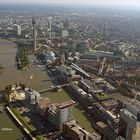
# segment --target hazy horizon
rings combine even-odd
[[[112,6],[110,5],[119,6],[132,6],[130,7],[136,6],[140,6],[140,1],[138,0],[122,0],[124,1],[120,0],[19,0],[21,1],[17,0],[0,0],[0,4],[24,4],[22,3],[27,4],[38,4],[36,3],[43,4],[61,4],[70,5],[68,4],[77,5],[92,5],[90,6],[95,5],[103,5]]]

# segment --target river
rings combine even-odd
[[[4,68],[4,69],[0,74],[0,90],[4,89],[6,85],[16,83],[22,83],[27,85],[31,87],[36,90],[40,90],[51,86],[52,85],[51,82],[43,82],[48,79],[48,75],[46,74],[46,70],[43,68],[39,68],[36,66],[32,66],[32,69],[31,67],[30,72],[26,71],[18,70],[16,66],[16,62],[15,59],[17,51],[17,47],[16,44],[10,41],[6,40],[0,39],[0,66],[1,64]],[[33,75],[33,79],[30,79],[31,74]]]

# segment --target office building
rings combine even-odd
[[[120,111],[120,115],[119,130],[119,135],[120,135],[126,139],[127,140],[135,140],[134,137],[136,127],[137,123],[137,117],[135,116],[130,112],[126,109],[121,109]]]
[[[65,102],[61,104],[51,104],[49,107],[47,115],[48,116],[47,120],[50,124],[51,123],[52,126],[57,129],[62,129],[62,125],[66,123],[66,122],[71,120],[73,119],[72,116],[70,107],[76,103],[72,100],[71,101]]]

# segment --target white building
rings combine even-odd
[[[68,121],[72,119],[72,116],[70,107],[74,104],[76,103],[72,100],[71,101],[65,102],[61,104],[53,104],[49,106],[48,115],[48,120],[54,127],[58,129],[63,127],[61,126],[66,123]]]
[[[41,100],[41,96],[38,92],[33,90],[29,88],[25,88],[25,91],[27,98],[31,100],[31,101],[40,100]]]
[[[68,37],[69,33],[68,34],[68,30],[62,30],[62,37]]]
[[[55,55],[52,51],[48,51],[46,54],[46,61],[49,62],[53,62],[55,59]]]
[[[16,35],[21,35],[21,29],[20,25],[15,24],[14,27],[14,29],[16,33]]]

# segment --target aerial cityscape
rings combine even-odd
[[[139,8],[140,4],[137,0],[130,0],[122,2],[119,0],[114,0],[114,3],[109,0],[94,1],[88,0],[78,1],[70,0],[66,2],[63,0],[47,0],[49,1],[39,0],[32,1],[21,0],[21,2],[15,0],[11,1],[7,0],[3,1],[0,0],[0,140],[140,140],[140,12]]]

